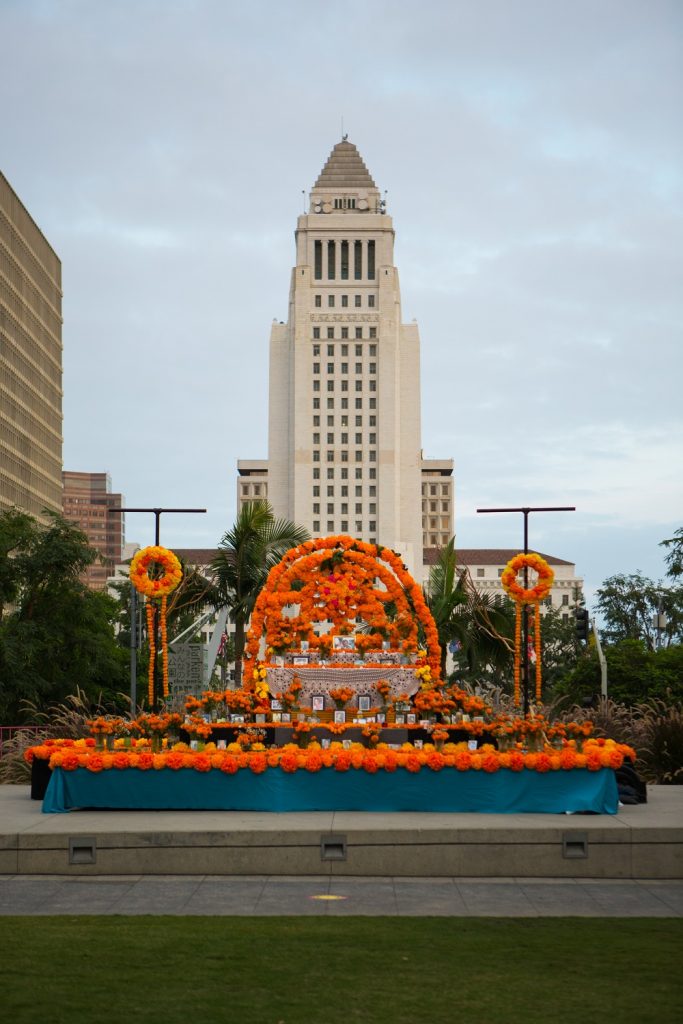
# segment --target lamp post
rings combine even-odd
[[[522,507],[500,508],[478,508],[476,513],[497,513],[522,512],[524,519],[523,535],[524,545],[524,555],[528,554],[528,517],[531,512],[542,512],[575,511],[575,506],[555,506],[553,507]],[[528,643],[529,637],[528,608],[524,604],[523,611],[523,641],[524,655],[522,663],[523,699],[523,710],[525,717],[529,710],[529,660]],[[524,566],[524,588],[528,590],[528,567]]]
[[[135,634],[136,625],[137,597],[135,589],[131,583],[131,628],[130,661],[131,714],[135,712],[137,700],[137,638]],[[160,518],[163,513],[206,513],[207,509],[187,508],[172,508],[154,507],[132,508],[118,508],[106,510],[111,513],[144,512],[152,512],[155,516],[155,546],[159,546],[160,540]],[[157,664],[155,656],[155,662],[153,666],[153,692],[156,693],[156,682]],[[157,628],[155,624],[154,648],[158,649],[157,636]]]

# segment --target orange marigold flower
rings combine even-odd
[[[153,755],[149,752],[143,751],[138,755],[136,767],[142,770],[150,770],[153,766]]]
[[[250,770],[255,774],[260,774],[266,771],[267,767],[268,767],[267,760],[264,754],[260,753],[256,753],[251,756],[249,764]]]
[[[94,754],[90,756],[90,757],[86,766],[89,771],[96,773],[102,771],[103,767],[103,764],[101,756]]]
[[[436,772],[441,770],[444,766],[444,759],[441,753],[435,751],[428,754],[426,761],[427,765],[431,770]]]
[[[130,767],[130,759],[128,754],[123,752],[118,752],[113,755],[113,766],[121,771]]]
[[[323,758],[318,752],[312,752],[307,755],[305,766],[306,770],[310,772],[318,772],[323,766]]]
[[[297,771],[298,767],[298,758],[296,754],[287,750],[280,756],[280,768],[287,773],[293,773]]]
[[[544,773],[549,771],[551,769],[552,765],[550,757],[545,753],[541,752],[536,755],[536,771]]]
[[[208,772],[211,768],[211,760],[209,756],[201,752],[196,754],[195,753],[193,767],[196,771],[203,772]]]
[[[413,773],[418,773],[421,769],[421,761],[418,755],[414,754],[410,754],[406,756],[405,762],[405,766],[407,770]]]
[[[351,757],[349,752],[341,750],[337,755],[334,761],[334,769],[341,772],[350,770],[351,764]]]
[[[376,756],[372,753],[368,752],[362,759],[362,768],[367,772],[373,774],[378,771],[379,765]]]
[[[237,760],[233,755],[227,754],[224,758],[220,770],[227,774],[234,774],[238,771],[239,767]]]
[[[512,751],[509,755],[509,768],[513,771],[521,771],[525,766],[525,762],[524,755],[517,751]]]
[[[182,752],[178,751],[172,751],[166,755],[166,766],[173,770],[178,770],[182,768],[184,758]]]
[[[498,771],[500,764],[499,759],[496,754],[489,752],[482,757],[482,768],[487,772],[492,773]]]

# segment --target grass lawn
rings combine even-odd
[[[0,992],[3,1020],[11,1024],[68,1024],[223,1021],[259,1024],[304,1024],[436,1022],[532,1022],[586,1024],[607,1019],[622,1024],[665,1024],[681,1020],[683,919],[539,919],[231,917],[105,917],[0,917]]]

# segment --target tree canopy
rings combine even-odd
[[[116,643],[114,632],[117,603],[105,593],[90,591],[78,577],[98,556],[79,529],[56,514],[50,514],[46,526],[19,510],[14,509],[0,513],[0,721],[12,724],[18,720],[22,700],[30,700],[39,707],[62,699],[79,687],[95,701],[101,691],[112,699],[126,687],[127,655]]]
[[[217,607],[227,607],[235,626],[235,683],[241,685],[241,666],[245,640],[246,625],[258,596],[271,570],[289,549],[309,539],[309,534],[305,529],[286,519],[276,519],[268,501],[260,500],[244,505],[231,529],[225,533],[220,543],[218,552],[212,563],[212,569],[215,588],[213,600]]]

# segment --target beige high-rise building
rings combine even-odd
[[[383,198],[355,146],[345,138],[334,147],[311,192],[308,212],[299,216],[296,231],[296,265],[292,271],[287,322],[272,324],[270,343],[269,446],[268,461],[239,460],[238,507],[257,496],[267,496],[277,514],[305,526],[314,537],[342,533],[388,546],[402,554],[409,569],[421,579],[423,543],[432,537],[423,517],[422,482],[437,477],[448,489],[448,511],[443,514],[440,500],[438,539],[453,533],[452,460],[423,460],[421,450],[420,381],[420,344],[417,323],[402,324],[398,271],[393,262],[394,228]]]
[[[0,511],[15,506],[39,518],[44,509],[62,512],[62,367],[61,262],[4,176],[0,172]]]

